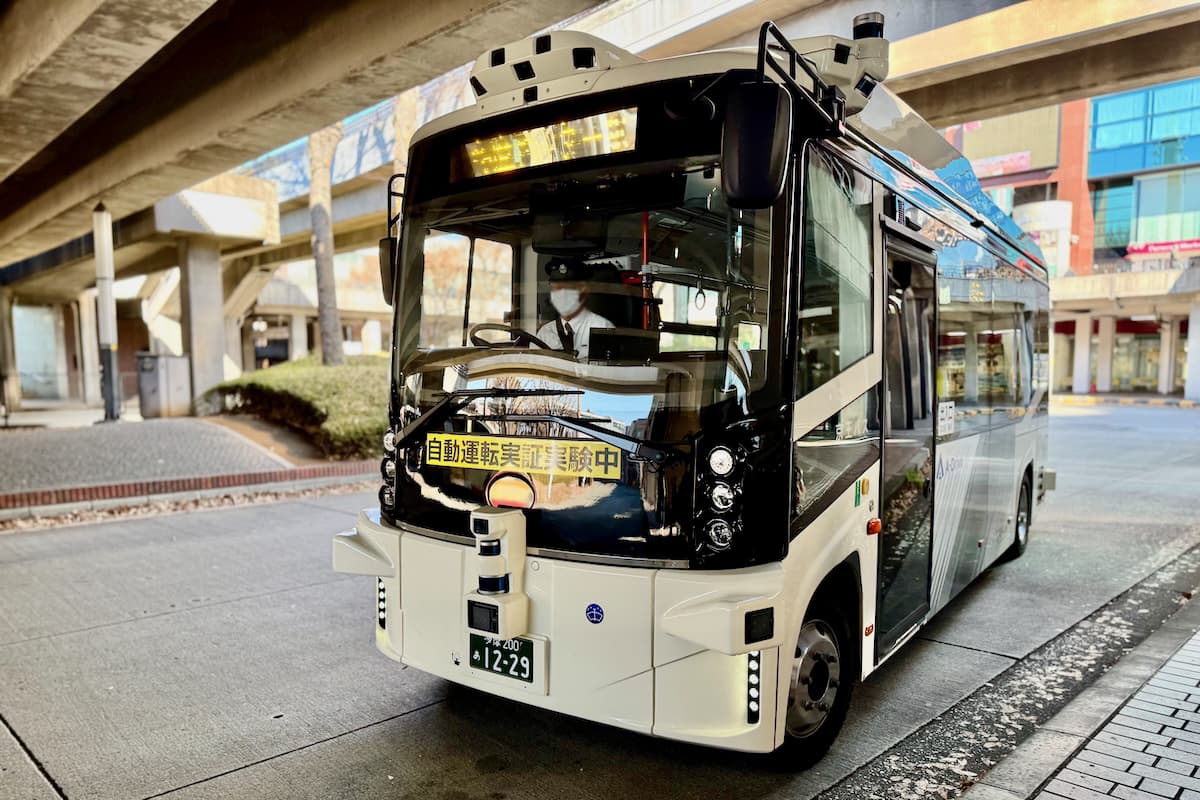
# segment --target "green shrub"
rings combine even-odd
[[[344,365],[324,367],[314,356],[247,373],[218,385],[209,393],[224,409],[254,414],[266,420],[289,427],[303,434],[332,458],[363,458],[382,454],[382,437],[386,429],[389,386],[389,362],[386,356],[349,356]]]

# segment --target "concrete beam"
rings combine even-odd
[[[266,180],[243,175],[222,175],[167,198],[114,224],[115,268],[119,278],[158,272],[177,265],[176,235],[198,235],[218,238],[224,248],[252,242],[261,245],[279,243],[279,209],[275,185]],[[44,253],[0,270],[0,285],[11,285],[20,297],[50,302],[67,301],[94,282],[93,237],[86,235]]]
[[[227,266],[238,271],[254,268],[273,267],[291,261],[303,260],[312,258],[312,247],[306,236],[304,240],[284,244],[279,247],[264,249],[255,248],[256,252],[226,258]],[[335,229],[334,242],[334,254],[378,245],[383,227],[383,214],[376,220],[371,220],[368,226],[343,232]]]
[[[1088,4],[1084,14],[1077,0],[1028,0],[895,41],[889,54],[890,74],[886,84],[896,93],[904,93],[1055,56],[1063,55],[1200,20],[1200,6],[1190,0],[1111,0]]]
[[[212,4],[213,0],[173,0],[169,3],[146,0],[11,0],[0,14],[0,111],[0,172],[2,180],[44,148],[146,62]]]
[[[154,216],[156,228],[163,233],[203,235],[235,240],[246,240],[270,244],[279,243],[279,208],[276,186],[267,180],[241,175],[223,175],[163,199],[154,204]]]
[[[1029,61],[902,92],[900,96],[933,125],[938,127],[1056,104],[1200,75],[1200,60],[1189,54],[1200,36],[1200,22],[1191,22],[1179,26]]]
[[[1195,75],[1200,66],[1188,63],[1190,33],[1175,30],[1200,20],[1200,4],[1190,0],[1109,0],[1081,4],[1076,0],[1026,0],[1014,3],[1001,0],[973,0],[969,3],[923,3],[910,0],[877,0],[871,3],[836,0],[814,4],[808,0],[794,0],[792,16],[754,16],[755,10],[768,10],[772,2],[743,3],[727,0],[722,6],[735,2],[747,24],[743,32],[721,43],[725,46],[755,45],[758,22],[774,17],[788,37],[797,38],[828,33],[848,35],[852,16],[865,10],[881,10],[887,18],[885,30],[891,39],[889,87],[937,127]],[[655,57],[679,54],[697,48],[676,46],[671,39],[651,46],[644,53]],[[725,23],[714,21],[678,37],[676,41],[711,46],[703,31]]]
[[[780,20],[822,4],[823,0],[686,0],[676,0],[670,3],[646,3],[594,28],[592,33],[649,59],[661,58],[713,49],[748,31],[755,30],[766,20]],[[851,17],[847,16],[842,27],[849,29]]]
[[[0,185],[0,265],[31,256],[84,232],[98,197],[118,216],[128,214],[407,88],[425,82],[467,62],[498,41],[523,37],[595,4],[594,0],[450,0],[437,3],[397,3],[393,0],[359,0],[334,4],[321,0],[264,0],[254,3],[221,5],[222,14],[208,14],[157,59],[154,69],[134,77],[108,96],[93,118],[65,133],[61,148],[38,170],[18,170],[19,183]]]

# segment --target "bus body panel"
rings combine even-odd
[[[877,489],[869,491],[874,503],[860,496],[856,506],[856,485],[852,485],[791,542],[788,554],[783,563],[788,585],[791,589],[783,614],[786,633],[781,653],[792,654],[813,596],[824,581],[839,566],[857,557],[860,599],[859,607],[847,610],[852,631],[856,630],[860,657],[860,679],[864,679],[875,670],[876,575],[878,568],[878,535],[868,535],[867,524],[878,512]],[[787,708],[792,658],[779,659],[776,692],[776,747],[784,741],[784,719]],[[880,464],[876,462],[860,477],[873,487],[879,487]]]
[[[381,556],[375,563],[386,589],[386,627],[376,626],[376,645],[385,655],[439,677],[516,701],[644,733],[753,752],[767,752],[775,747],[771,708],[765,705],[760,724],[746,723],[747,655],[723,653],[679,640],[672,646],[688,654],[654,669],[651,655],[654,642],[679,638],[665,632],[654,603],[656,577],[686,574],[669,570],[589,564],[528,556],[525,588],[530,596],[530,638],[537,642],[534,682],[527,684],[470,667],[465,597],[475,583],[474,550],[466,545],[444,541],[382,524],[376,514],[362,513],[353,532],[341,534],[334,547],[334,569],[362,574],[359,552],[367,542],[399,554],[398,563]],[[778,564],[744,571],[740,578],[719,573],[685,573],[696,580],[685,590],[677,583],[666,587],[663,595],[677,597],[676,605],[703,609],[717,597],[735,597],[753,582],[753,570],[780,572]],[[763,698],[774,697],[775,649],[769,649],[763,671]],[[743,634],[743,618],[729,616],[725,642]],[[729,702],[708,707],[696,701],[697,693],[707,697],[726,696]],[[594,604],[604,609],[601,622],[589,622],[588,607]],[[661,727],[654,726],[655,714],[665,722]]]

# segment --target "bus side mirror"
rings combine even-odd
[[[398,243],[397,237],[386,237],[379,240],[379,262],[383,296],[389,306],[393,302],[395,254]]]
[[[728,206],[740,209],[763,209],[771,207],[779,198],[783,190],[788,160],[793,118],[791,97],[781,84],[770,81],[745,82],[733,88],[728,100],[722,135],[722,186]]]

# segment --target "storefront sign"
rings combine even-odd
[[[1177,251],[1181,252],[1194,251],[1200,251],[1200,239],[1190,239],[1165,242],[1135,243],[1128,244],[1127,251],[1128,255],[1150,255],[1165,254]]]

